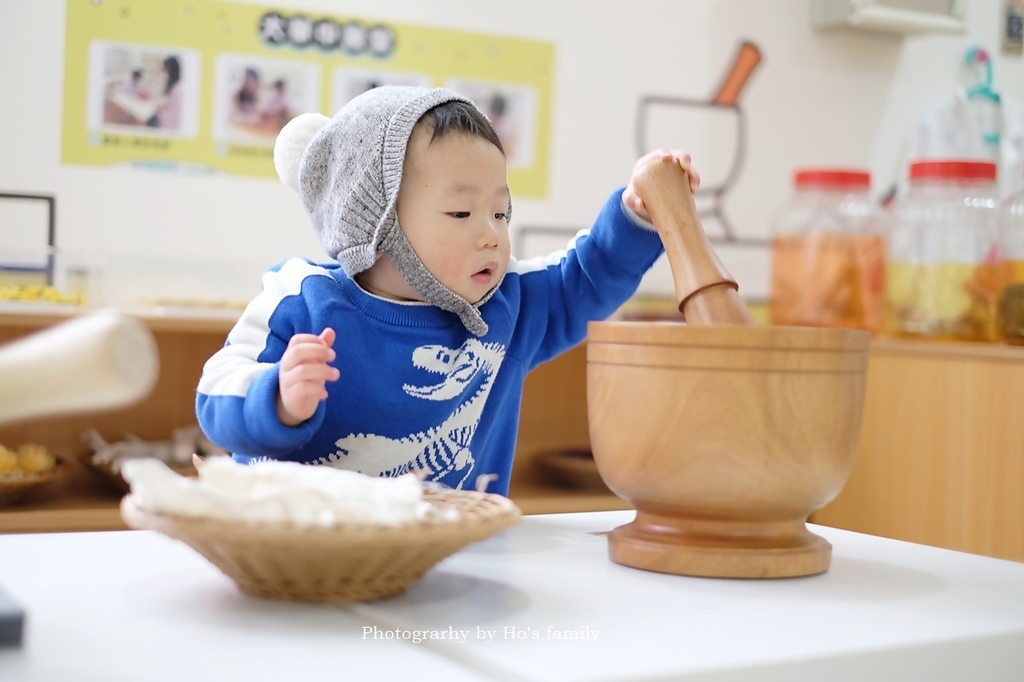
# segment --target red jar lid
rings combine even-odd
[[[997,165],[992,162],[960,160],[916,161],[910,164],[910,180],[935,179],[976,180],[984,180],[995,181],[997,176]]]
[[[794,185],[798,188],[808,188],[812,187],[823,188],[866,189],[870,188],[870,173],[865,171],[844,169],[803,169],[794,172]]]

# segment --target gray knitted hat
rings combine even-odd
[[[313,113],[298,115],[281,130],[274,147],[275,168],[284,183],[299,193],[325,252],[339,262],[350,278],[374,265],[378,251],[389,255],[406,281],[431,304],[457,314],[468,330],[481,337],[488,329],[478,309],[495,291],[500,281],[475,306],[448,288],[430,274],[398,225],[396,206],[408,140],[416,123],[427,110],[450,101],[472,102],[451,90],[404,86],[385,86],[372,89],[351,100],[332,118]]]

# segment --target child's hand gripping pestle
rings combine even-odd
[[[0,347],[0,423],[51,415],[110,409],[130,404],[145,397],[155,385],[160,370],[155,340],[147,327],[137,319],[120,313],[103,311],[84,315]]]
[[[737,284],[718,259],[711,247],[698,217],[686,172],[676,161],[653,158],[642,167],[634,178],[634,185],[663,241],[671,268],[679,309],[689,325],[754,325],[753,319],[737,292]]]

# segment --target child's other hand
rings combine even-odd
[[[327,328],[318,336],[311,334],[297,334],[291,338],[280,362],[277,412],[282,424],[294,426],[310,418],[315,412],[320,401],[327,398],[326,382],[338,380],[340,374],[339,370],[327,364],[335,359],[336,353],[332,348],[336,335],[333,329]]]
[[[674,161],[688,174],[691,192],[696,194],[700,185],[700,178],[698,173],[692,168],[690,155],[680,151],[659,149],[647,153],[636,162],[630,181],[623,194],[623,202],[641,218],[650,222],[651,220],[643,200],[637,192],[636,187],[636,179],[639,172],[649,164],[653,162]]]

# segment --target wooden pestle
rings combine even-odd
[[[636,189],[663,241],[671,268],[679,309],[688,325],[751,325],[755,322],[738,294],[738,285],[719,260],[711,247],[698,216],[686,171],[675,161],[655,158],[642,167],[634,182]]]
[[[0,424],[52,415],[107,410],[127,405],[144,398],[155,386],[159,371],[159,360],[155,339],[146,325],[136,318],[112,311],[100,311],[83,315],[4,345],[0,350]]]

